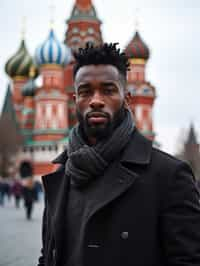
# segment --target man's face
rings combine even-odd
[[[75,99],[76,103],[77,117],[87,136],[88,137],[100,138],[105,136],[109,134],[114,127],[116,121],[119,117],[122,111],[124,104],[124,87],[120,78],[120,75],[117,68],[111,65],[87,65],[89,66],[84,66],[79,69],[75,77]]]

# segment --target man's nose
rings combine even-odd
[[[91,108],[103,108],[105,104],[103,99],[99,92],[96,92],[91,99],[90,104],[89,104]]]

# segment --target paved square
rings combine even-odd
[[[0,266],[36,266],[38,257],[40,253],[41,243],[41,225],[43,206],[43,202],[42,198],[39,203],[35,203],[32,218],[33,220],[27,221],[25,217],[25,212],[22,200],[20,203],[20,208],[18,209],[15,208],[13,199],[9,203],[6,199],[4,207],[0,206]]]

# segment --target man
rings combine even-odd
[[[55,173],[43,177],[46,201],[43,222],[43,243],[42,254],[39,260],[39,266],[63,266],[179,266],[200,266],[200,197],[193,181],[193,175],[189,167],[184,163],[152,147],[152,143],[141,135],[137,130],[128,107],[128,97],[126,93],[126,74],[128,63],[126,56],[117,49],[115,44],[105,44],[98,47],[88,46],[76,55],[76,62],[74,74],[75,98],[78,122],[79,122],[70,135],[68,148],[54,162],[62,165]]]

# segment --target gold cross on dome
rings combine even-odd
[[[54,1],[52,0],[50,0],[50,7],[49,5],[50,13],[50,25],[52,29],[54,26],[54,22],[55,12],[55,8]]]
[[[25,38],[26,28],[26,16],[23,16],[22,19],[22,28],[21,32],[22,40],[26,39]]]
[[[137,32],[139,29],[139,14],[140,10],[137,6],[135,13],[135,28]]]

